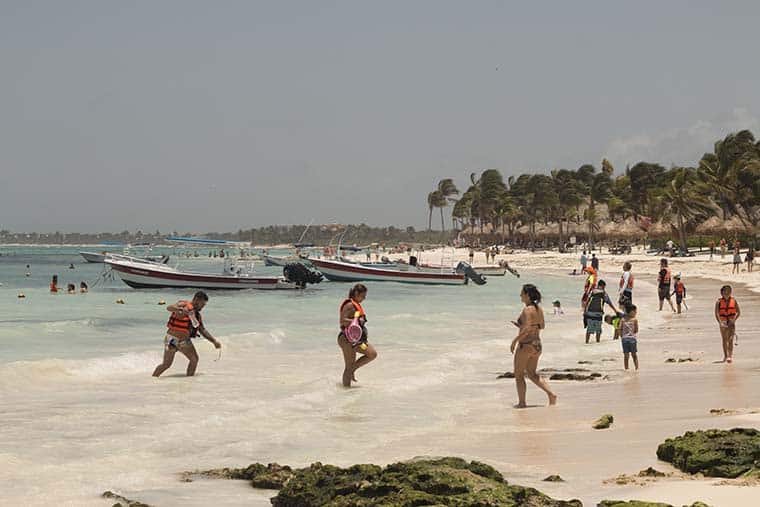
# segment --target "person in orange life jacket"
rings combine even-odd
[[[631,272],[632,266],[631,262],[627,261],[623,265],[623,269],[624,271],[620,279],[619,286],[619,305],[623,308],[627,305],[632,304],[632,292],[634,285],[634,277]]]
[[[158,377],[172,365],[177,350],[189,359],[189,363],[186,372],[188,376],[194,376],[199,358],[196,350],[192,343],[191,339],[199,334],[212,343],[217,350],[221,348],[222,344],[206,330],[202,320],[201,311],[209,301],[206,293],[202,291],[197,291],[191,302],[179,301],[175,304],[165,307],[171,314],[167,326],[163,359],[162,363],[155,368],[153,376]]]
[[[733,355],[734,342],[736,331],[735,326],[736,320],[740,317],[741,313],[738,303],[732,296],[732,289],[730,285],[725,285],[720,289],[721,297],[716,301],[715,308],[715,317],[719,324],[721,334],[724,357],[722,362],[732,363]]]
[[[58,277],[57,275],[53,275],[50,285],[49,289],[51,293],[57,293],[58,291],[57,285],[58,283]]]
[[[342,377],[343,387],[350,387],[352,381],[356,383],[355,371],[377,358],[378,353],[372,345],[368,343],[368,334],[365,325],[367,318],[361,304],[365,299],[367,294],[367,288],[362,284],[357,284],[349,291],[348,298],[343,301],[339,308],[339,321],[340,331],[338,335],[337,342],[342,351],[344,360],[344,369]],[[348,329],[352,324],[356,317],[361,329],[360,336],[356,337]],[[356,357],[357,353],[363,354],[357,361]]]
[[[663,306],[663,302],[667,300],[673,312],[677,312],[671,300],[670,284],[671,282],[671,272],[668,266],[668,259],[662,258],[660,262],[660,269],[657,280],[658,281],[659,311],[661,311]]]
[[[674,294],[676,297],[677,314],[681,314],[681,306],[683,301],[686,297],[686,290],[685,286],[681,280],[681,275],[679,272],[674,278],[674,283],[672,295]]]

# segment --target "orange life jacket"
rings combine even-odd
[[[53,293],[57,293],[58,291],[57,286],[55,283],[51,283],[50,286],[50,292]]]
[[[725,321],[732,320],[736,317],[737,313],[737,308],[735,299],[731,296],[727,302],[725,298],[721,297],[719,300],[719,316],[720,320]]]
[[[670,285],[671,277],[671,271],[669,267],[664,267],[666,268],[663,268],[666,272],[664,276],[660,281],[660,284],[665,285]]]
[[[677,283],[676,281],[674,288],[675,292],[677,295],[682,296],[685,292],[685,286],[682,281],[678,281]]]
[[[172,331],[180,333],[187,334],[192,337],[195,333],[196,328],[194,328],[190,317],[186,315],[179,315],[175,312],[172,312],[167,323],[167,328]],[[195,312],[196,317],[200,324],[201,321],[199,312],[195,311],[193,308],[192,303],[184,301],[180,301],[178,305],[183,306],[186,310]]]
[[[362,325],[366,322],[366,314],[363,309],[360,303],[352,299],[345,299],[341,304],[339,308],[339,313],[343,314],[342,313],[343,309],[347,303],[352,303],[355,309],[355,312],[359,312],[360,321]],[[341,330],[345,327],[341,323]]]
[[[629,272],[628,285],[624,286],[625,282],[624,278],[622,275],[619,284],[620,289],[625,290],[629,290],[633,289],[634,285],[634,276],[633,274]]]

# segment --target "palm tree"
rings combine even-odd
[[[583,188],[580,182],[576,178],[574,173],[566,169],[551,170],[552,190],[558,196],[557,205],[552,214],[558,223],[559,229],[559,248],[560,252],[564,251],[564,239],[563,224],[568,218],[571,209],[578,206],[582,203],[582,194]]]
[[[456,203],[454,196],[459,194],[459,191],[451,178],[447,178],[439,181],[437,187],[437,191],[441,198],[438,202],[443,204],[438,206],[440,208],[441,216],[442,231],[445,231],[443,209],[450,204]]]
[[[686,235],[687,225],[691,221],[709,216],[714,213],[714,204],[706,197],[707,191],[703,183],[699,182],[696,169],[692,168],[679,167],[672,170],[672,178],[669,185],[663,193],[668,212],[675,216],[681,250],[685,252],[688,248]]]
[[[439,202],[439,194],[437,190],[430,192],[427,196],[427,202],[429,210],[428,231],[432,231],[432,212],[434,207],[436,207],[436,203]]]
[[[606,202],[611,195],[611,183],[612,165],[606,164],[602,172],[598,173],[593,165],[586,164],[580,167],[576,172],[577,179],[581,182],[584,187],[586,196],[588,200],[588,206],[585,217],[588,222],[589,228],[589,243],[593,249],[593,232],[598,226],[598,214],[596,208],[596,204],[602,204]]]

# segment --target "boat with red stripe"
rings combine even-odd
[[[310,263],[321,272],[328,280],[335,281],[357,282],[362,281],[387,281],[405,283],[440,285],[464,285],[467,279],[464,273],[459,273],[449,270],[438,272],[419,270],[414,267],[408,267],[404,270],[387,267],[370,266],[344,261],[309,258]]]

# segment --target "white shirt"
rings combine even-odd
[[[622,293],[624,290],[629,289],[627,290],[631,290],[633,289],[629,287],[629,282],[631,274],[630,271],[624,271],[622,275],[622,287],[619,288],[619,292]]]

